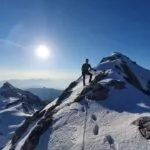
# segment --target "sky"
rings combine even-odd
[[[149,69],[150,65],[149,59],[150,53],[150,12],[149,8],[150,4],[150,0],[70,0],[0,0],[0,80],[15,79],[52,79],[64,81],[70,81],[79,77],[81,73],[81,66],[85,59],[85,58],[89,58],[92,66],[97,65],[102,58],[109,55],[115,51],[121,52],[130,57],[141,65]],[[45,45],[50,49],[51,57],[46,60],[39,59],[35,54],[35,50],[40,45]],[[60,86],[61,88],[66,84],[63,82]]]

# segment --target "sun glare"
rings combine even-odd
[[[44,45],[41,45],[37,47],[36,52],[37,57],[41,59],[48,59],[50,56],[50,51],[48,47]]]

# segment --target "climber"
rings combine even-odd
[[[82,70],[83,82],[83,86],[85,86],[85,76],[88,75],[90,76],[89,80],[89,84],[92,80],[92,73],[90,73],[90,70],[92,70],[96,71],[94,68],[93,69],[89,63],[89,59],[86,59],[86,61],[82,66]]]

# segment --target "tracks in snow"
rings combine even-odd
[[[83,136],[82,145],[82,149],[80,150],[84,150],[85,149],[84,144],[85,146],[85,138],[86,126],[87,122],[88,108],[89,108],[88,103],[89,102],[85,101],[85,105],[84,109],[85,113],[85,117],[83,129]]]
[[[114,140],[111,135],[107,135],[104,140],[104,142],[107,142],[110,146],[111,150],[117,150],[117,148],[116,148]]]
[[[87,124],[88,116],[88,112],[89,106],[87,101],[85,101],[85,106],[83,107],[83,111],[85,114],[85,118],[83,126],[83,133],[82,146],[81,150],[86,150],[85,143],[85,139]],[[110,135],[106,135],[104,138],[104,143],[108,144],[108,146],[109,146],[111,150],[117,150],[115,142],[112,136]],[[93,134],[96,136],[100,135],[99,134],[99,128],[100,128],[97,122],[97,117],[94,113],[93,115],[92,113],[91,118],[94,122],[95,124],[93,130]]]

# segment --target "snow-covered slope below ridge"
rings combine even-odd
[[[58,99],[47,105],[43,110],[39,111],[31,117],[28,118],[20,128],[18,128],[13,137],[2,150],[8,150],[12,149],[19,150],[91,150],[148,150],[150,146],[150,142],[142,137],[138,129],[139,128],[131,123],[141,116],[150,116],[150,71],[143,68],[138,65],[130,59],[122,54],[118,53],[115,53],[110,56],[103,59],[96,68],[97,72],[93,77],[93,81],[85,87],[82,86],[82,77],[71,83]],[[88,82],[88,77],[85,81]]]
[[[42,100],[35,95],[27,91],[22,90],[17,88],[6,82],[0,89],[0,148],[11,138],[15,131],[22,123],[25,118],[30,116],[38,110],[44,107],[44,104]]]

